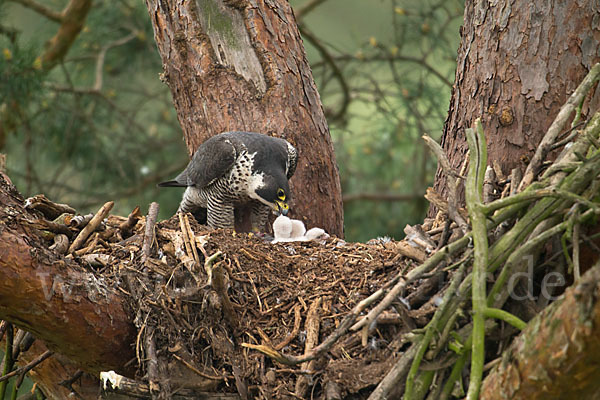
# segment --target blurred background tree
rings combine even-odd
[[[139,0],[93,1],[89,10],[79,10],[78,20],[85,22],[63,58],[52,62],[43,61],[53,43],[48,43],[65,23],[60,18],[72,3],[84,3],[88,0],[50,0],[37,3],[31,0],[0,1],[0,152],[7,154],[7,173],[25,196],[41,193],[56,201],[69,203],[81,212],[94,211],[107,200],[116,200],[115,213],[126,215],[138,204],[144,210],[152,200],[161,203],[161,218],[167,218],[176,210],[181,193],[157,189],[154,184],[171,177],[184,167],[188,160],[168,89],[160,80],[161,66],[146,8]],[[361,242],[382,234],[400,239],[405,224],[421,222],[428,206],[422,195],[433,180],[436,162],[427,152],[419,137],[425,132],[439,138],[446,115],[455,66],[463,6],[461,1],[357,0],[291,0],[299,24],[333,137],[343,187],[346,239]]]

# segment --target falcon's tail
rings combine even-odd
[[[158,187],[185,187],[188,185],[179,182],[176,180],[172,180],[163,182],[157,184]]]

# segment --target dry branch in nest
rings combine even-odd
[[[449,201],[427,194],[440,205],[439,227],[426,220],[423,226],[407,227],[405,241],[374,240],[364,245],[333,238],[321,241],[272,244],[258,237],[229,230],[210,230],[185,213],[155,224],[156,206],[145,219],[135,209],[128,218],[106,216],[108,204],[91,218],[77,218],[67,206],[51,213],[47,199],[29,208],[38,215],[9,213],[2,216],[7,227],[26,221],[27,236],[68,268],[84,268],[78,278],[102,281],[102,293],[123,306],[136,332],[128,335],[132,352],[123,351],[119,373],[106,373],[106,391],[144,398],[295,398],[444,399],[453,397],[494,398],[501,394],[511,398],[537,398],[559,382],[561,366],[568,365],[571,376],[596,376],[585,366],[587,353],[598,356],[596,327],[600,308],[595,301],[599,265],[584,273],[591,264],[585,257],[595,245],[585,225],[599,213],[600,117],[598,113],[585,122],[553,162],[531,166],[535,180],[526,172],[526,184],[519,185],[520,171],[512,171],[508,179],[497,166],[487,167],[484,132],[478,123],[467,131],[471,156],[461,172],[445,168],[452,191],[464,183],[468,209],[461,209],[453,197]],[[596,66],[560,115],[543,145],[552,150],[571,110],[598,79],[600,67]],[[564,387],[554,392],[565,398],[574,392],[583,397],[597,389],[595,378],[578,381],[575,391]],[[35,328],[35,316],[3,312],[2,317]],[[39,328],[34,332],[60,352],[60,340]],[[113,367],[115,362],[102,361],[102,348],[95,346],[95,366]],[[579,285],[566,291],[564,300],[553,302],[580,273]],[[75,341],[69,357],[83,361],[77,349],[85,344]],[[554,343],[555,352],[544,352],[542,342],[531,337]],[[554,336],[556,324],[563,324],[564,332]],[[546,306],[546,310],[531,323],[526,323]],[[429,140],[441,160],[445,156]],[[515,279],[531,273],[531,281]],[[574,334],[578,345],[567,345]],[[565,279],[548,282],[548,275]],[[507,349],[508,356],[499,360],[498,355]],[[521,355],[526,354],[538,361],[533,363]],[[45,268],[54,264],[44,258]]]

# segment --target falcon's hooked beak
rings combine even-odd
[[[288,214],[289,208],[288,204],[285,202],[280,200],[276,200],[275,202],[277,206],[277,210],[276,210],[278,215],[284,215],[284,216]]]

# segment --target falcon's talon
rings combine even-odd
[[[234,206],[252,203],[252,227],[257,230],[265,226],[270,210],[275,210],[279,215],[288,213],[290,193],[288,181],[295,171],[297,160],[297,150],[286,140],[252,132],[226,132],[210,138],[199,146],[187,167],[173,180],[160,183],[159,186],[178,186],[186,188],[178,211],[194,212],[205,208],[207,224],[214,228],[232,228],[234,224]]]

